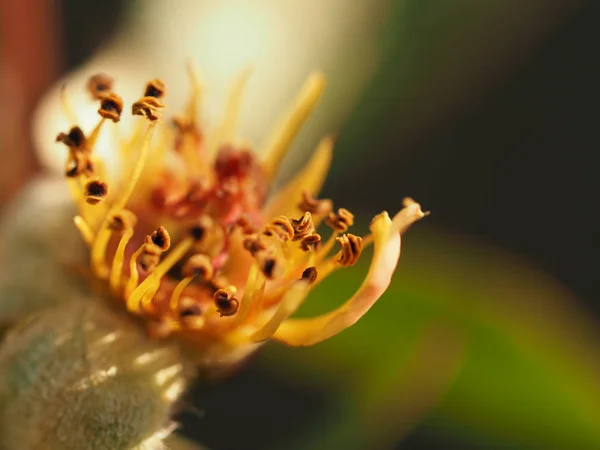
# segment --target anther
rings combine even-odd
[[[265,251],[258,252],[255,256],[261,271],[268,279],[272,279],[276,278],[282,274],[284,268],[282,264],[279,264],[277,260],[272,253],[267,250]]]
[[[165,95],[166,89],[164,82],[159,79],[153,79],[147,83],[145,90],[144,97],[153,97],[159,99]]]
[[[308,281],[311,284],[315,282],[317,278],[318,274],[317,269],[314,267],[308,267],[303,271],[301,279]]]
[[[199,305],[195,299],[191,297],[182,297],[179,303],[179,316],[183,318],[184,317],[190,317],[199,316],[203,313]]]
[[[108,188],[107,184],[99,180],[92,180],[87,182],[85,186],[84,196],[87,203],[91,205],[95,205],[99,203],[105,199],[108,193]]]
[[[163,252],[167,251],[170,248],[171,242],[169,234],[164,226],[160,226],[157,230],[152,233],[147,239],[149,238],[154,245],[155,245]]]
[[[143,97],[132,105],[132,114],[146,117],[149,121],[153,122],[159,119],[158,111],[164,107],[163,103],[155,97],[150,96]]]
[[[111,92],[104,94],[100,97],[101,103],[100,108],[98,112],[101,117],[111,120],[115,123],[119,122],[120,118],[123,108],[123,102],[120,96],[114,93]]]
[[[93,76],[88,80],[87,89],[90,94],[94,99],[101,100],[103,96],[112,89],[113,82],[113,78],[103,73],[101,73]]]
[[[337,262],[344,267],[353,266],[358,260],[362,251],[362,238],[351,234],[344,234],[336,239],[341,246],[341,254]]]
[[[259,235],[251,235],[253,236],[246,237],[243,241],[243,247],[247,250],[253,255],[260,251],[266,250],[266,246],[260,239]]]
[[[321,241],[321,237],[318,233],[314,233],[304,237],[301,241],[300,244],[301,249],[306,252],[311,251],[315,251],[319,248]]]
[[[137,222],[137,218],[134,213],[128,210],[123,210],[113,213],[108,219],[108,226],[113,232],[121,233],[127,230],[133,229]]]
[[[314,225],[312,219],[311,213],[307,211],[298,219],[292,219],[291,224],[294,230],[294,234],[293,241],[301,240],[306,237],[313,234],[315,230]]]
[[[322,215],[329,214],[332,210],[333,206],[333,202],[329,199],[316,199],[308,192],[304,191],[302,194],[302,201],[297,205],[301,211],[307,211],[314,215]]]
[[[71,128],[67,134],[61,132],[56,138],[56,142],[61,142],[74,151],[81,150],[81,151],[88,150],[86,137],[80,127],[76,126]]]
[[[196,254],[189,257],[182,269],[182,272],[185,277],[193,277],[198,276],[206,281],[210,280],[213,276],[213,269],[211,261],[207,255],[201,254]]]
[[[291,240],[294,236],[295,232],[291,222],[289,218],[285,216],[281,215],[274,219],[268,224],[266,226],[263,234],[267,236],[272,236],[277,238],[282,241],[286,241]]]
[[[350,226],[352,226],[354,222],[354,215],[344,208],[340,208],[337,213],[330,212],[326,220],[326,224],[332,228],[336,231],[341,232],[346,232]]]
[[[94,165],[88,154],[84,153],[74,153],[69,157],[67,165],[65,172],[65,175],[70,178],[76,177],[82,175],[88,176],[92,176],[95,172]]]
[[[202,216],[194,226],[189,229],[189,233],[194,240],[194,241],[199,242],[203,240],[209,230],[213,227],[213,223],[212,219],[208,216]]]
[[[213,298],[216,307],[221,317],[226,316],[230,316],[235,315],[239,308],[239,301],[234,297],[236,290],[234,286],[229,286],[224,289],[220,289],[216,291]]]

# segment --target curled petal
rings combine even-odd
[[[384,212],[375,217],[371,225],[374,242],[374,256],[367,277],[356,293],[344,304],[334,311],[312,319],[289,319],[283,322],[274,335],[275,339],[294,346],[301,346],[312,345],[333,336],[357,322],[371,307],[380,297],[388,287],[400,256],[401,239],[399,233],[395,231],[392,222],[387,213]]]

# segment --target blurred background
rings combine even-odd
[[[287,159],[283,177],[291,172],[326,131],[339,133],[334,162],[323,194],[362,217],[359,229],[378,211],[399,209],[403,196],[413,196],[433,213],[405,236],[401,264],[390,290],[356,326],[315,348],[293,349],[270,343],[240,374],[215,384],[198,386],[187,396],[178,416],[183,433],[216,450],[243,449],[600,449],[600,315],[598,181],[600,71],[596,47],[600,41],[600,2],[569,0],[365,0],[209,1],[177,0],[170,2],[107,0],[99,3],[74,0],[0,0],[0,200],[2,204],[38,170],[51,170],[61,158],[52,155],[58,87],[66,80],[74,87],[99,68],[138,90],[149,77],[165,77],[174,106],[186,97],[184,62],[191,57],[200,67],[208,87],[207,121],[216,114],[227,85],[244,64],[254,63],[242,127],[251,141],[260,138],[311,69],[323,68],[330,83],[321,108],[303,133],[296,153]],[[363,258],[363,266],[331,277],[299,314],[328,310],[353,292],[369,258]]]

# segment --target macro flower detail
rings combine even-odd
[[[184,112],[167,122],[164,117],[167,89],[161,79],[150,80],[130,109],[137,121],[131,135],[124,135],[118,123],[127,110],[110,77],[101,73],[90,78],[87,87],[92,100],[98,102],[98,125],[86,134],[79,126],[63,90],[63,107],[72,126],[56,137],[68,149],[64,174],[79,212],[72,220],[90,249],[90,265],[94,277],[104,282],[114,298],[145,325],[150,335],[159,338],[175,337],[190,347],[193,360],[201,366],[226,365],[240,361],[263,342],[272,338],[294,346],[312,345],[339,333],[360,319],[387,289],[400,255],[400,236],[411,224],[425,216],[418,203],[406,198],[403,209],[391,218],[385,211],[372,219],[369,235],[360,237],[350,232],[355,216],[345,208],[334,208],[331,200],[317,198],[332,158],[333,138],[323,138],[308,163],[280,189],[273,192],[273,182],[279,166],[292,141],[320,99],[325,83],[322,74],[312,74],[264,149],[256,152],[235,134],[240,102],[249,73],[245,70],[236,81],[229,96],[222,120],[211,133],[199,119],[202,86],[195,71],[190,67],[191,95]],[[373,258],[366,278],[356,293],[336,310],[314,318],[291,318],[322,280],[341,267],[350,270],[366,247],[373,245]],[[94,152],[99,133],[111,133],[118,170],[114,170]]]

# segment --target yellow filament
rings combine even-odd
[[[233,85],[228,98],[223,118],[220,124],[209,143],[207,154],[209,158],[213,157],[221,145],[232,142],[235,137],[237,125],[241,102],[246,84],[251,73],[251,69],[246,67],[240,74]]]
[[[94,240],[94,232],[86,221],[80,216],[78,215],[73,218],[74,223],[80,232],[86,244],[91,245]]]
[[[169,304],[170,308],[173,312],[177,311],[179,304],[180,298],[183,291],[189,284],[193,280],[194,276],[188,276],[180,281],[175,288],[172,293]]]
[[[258,264],[253,262],[249,270],[245,290],[240,303],[239,309],[236,315],[234,326],[238,326],[244,322],[248,316],[253,306],[256,302],[257,297],[260,295],[264,287],[265,280]]]
[[[123,262],[124,262],[124,256],[126,247],[134,233],[133,229],[128,229],[123,234],[120,240],[113,259],[109,280],[110,287],[113,294],[118,295],[121,286]]]
[[[95,145],[99,135],[101,129],[106,120],[103,116],[99,122],[90,134],[87,141],[89,146],[89,150],[93,151]]]
[[[144,244],[131,256],[129,263],[130,275],[128,280],[126,284],[125,293],[125,298],[128,299],[136,287],[139,279],[139,273],[137,269],[137,260],[140,255],[144,249]]]
[[[251,340],[258,342],[267,339],[273,335],[279,327],[282,322],[299,308],[306,296],[310,286],[309,282],[305,280],[300,280],[292,284],[284,295],[277,309],[267,323],[260,329],[251,336]]]
[[[85,202],[83,194],[83,189],[81,185],[81,181],[77,178],[67,178],[67,182],[69,190],[73,200],[77,206],[78,211],[82,215],[84,214],[84,210],[87,204]]]
[[[167,255],[156,267],[150,276],[149,276],[138,286],[131,293],[127,300],[127,306],[129,310],[134,312],[139,310],[140,305],[147,296],[147,292],[152,292],[152,289],[157,288],[160,282],[160,280],[179,260],[183,258],[193,245],[194,241],[192,238],[186,238],[173,249]]]
[[[316,261],[319,262],[323,260],[329,253],[333,247],[336,241],[336,239],[339,235],[339,232],[335,231],[333,231],[331,235],[320,249],[318,249],[317,254]]]
[[[60,97],[61,105],[63,112],[65,116],[72,126],[76,126],[78,123],[78,121],[71,104],[68,94],[67,89],[67,85],[63,84],[60,91]]]
[[[264,155],[264,167],[266,175],[273,178],[282,160],[302,126],[318,102],[325,88],[325,76],[321,73],[313,73],[308,78],[289,112],[283,121],[274,133],[267,146],[261,154]]]
[[[141,150],[132,173],[130,176],[123,194],[116,200],[113,207],[116,212],[124,208],[132,195],[143,170],[148,156],[150,144],[154,128],[154,123],[152,123],[148,126]]]
[[[122,210],[126,205],[134,190],[143,170],[148,153],[154,125],[150,124],[147,130],[142,147],[132,174],[129,179],[123,194],[115,200],[114,204],[109,212],[106,216],[97,234],[92,246],[91,253],[91,259],[92,267],[96,275],[100,278],[105,278],[108,274],[108,268],[106,264],[106,250],[111,237],[112,231],[108,225],[108,218]]]

